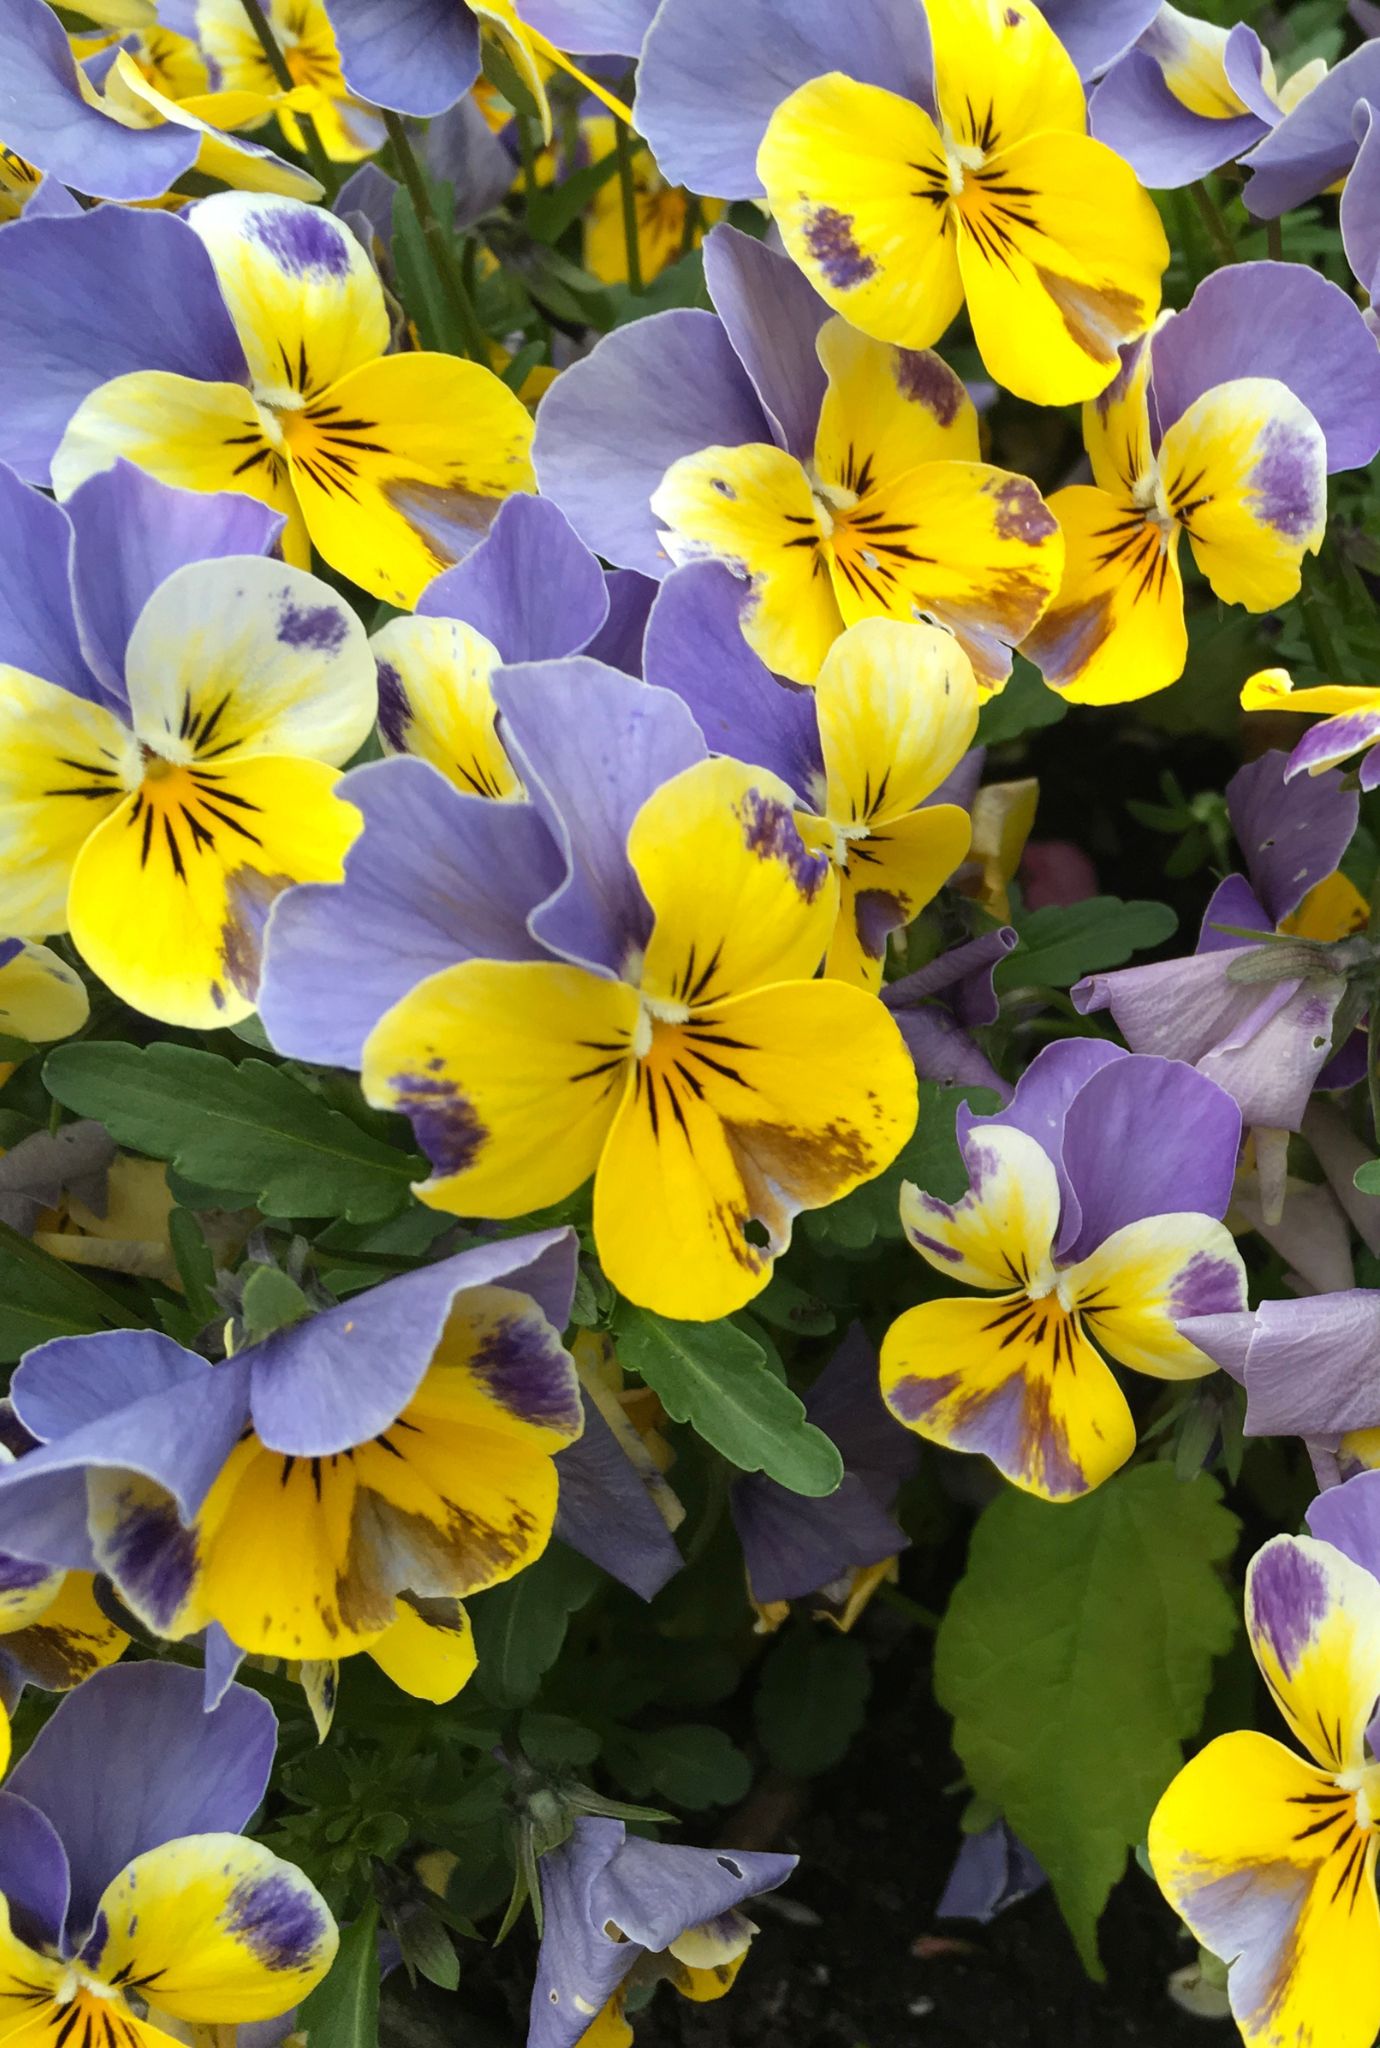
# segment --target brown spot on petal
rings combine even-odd
[[[893,353],[895,383],[899,392],[906,399],[924,406],[942,427],[949,427],[957,416],[967,396],[961,379],[932,351],[898,348]]]
[[[241,867],[227,875],[226,890],[227,915],[221,930],[221,958],[224,977],[245,1000],[253,1001],[257,996],[261,967],[263,932],[272,904],[283,890],[293,885],[293,877],[282,873],[267,874],[249,867]]]
[[[1037,265],[1033,266],[1043,287],[1056,306],[1072,341],[1095,362],[1104,363],[1116,361],[1120,344],[1145,323],[1145,305],[1138,296],[1109,285],[1089,286]]]
[[[1058,524],[1033,483],[1024,478],[1012,475],[994,478],[982,486],[984,493],[995,501],[994,527],[1002,539],[1019,541],[1033,546],[1042,544],[1058,532]]]
[[[853,236],[853,217],[827,205],[813,210],[805,223],[805,238],[811,257],[819,266],[831,286],[840,291],[854,288],[874,277],[878,268],[876,261],[862,250]]]
[[[1108,591],[1090,602],[1049,611],[1027,638],[1021,651],[1039,668],[1047,684],[1054,687],[1069,685],[1097,655],[1112,633],[1113,594]]]

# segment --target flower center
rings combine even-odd
[[[986,152],[975,143],[963,143],[945,127],[942,140],[948,173],[948,189],[953,197],[958,198],[963,192],[969,173],[980,170],[986,159]]]
[[[1338,1773],[1334,1781],[1342,1791],[1353,1793],[1355,1798],[1355,1820],[1358,1827],[1367,1833],[1380,1829],[1380,1763],[1371,1763],[1358,1768]]]
[[[664,998],[652,997],[639,989],[639,1012],[632,1039],[631,1049],[633,1056],[640,1060],[646,1059],[652,1050],[656,1025],[677,1026],[688,1022],[692,1013],[688,1004]]]

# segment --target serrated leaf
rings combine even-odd
[[[810,1623],[792,1628],[775,1643],[764,1662],[754,1706],[754,1726],[773,1767],[793,1777],[812,1777],[830,1768],[841,1759],[864,1722],[871,1685],[871,1667],[861,1645],[852,1638]]]
[[[996,1806],[1046,1869],[1087,1969],[1099,1976],[1096,1930],[1099,1916],[1160,1795],[1183,1762],[1182,1744],[1198,1730],[1216,1659],[1230,1649],[1238,1624],[1237,1608],[1217,1572],[1237,1542],[1238,1522],[1222,1505],[1218,1485],[1204,1474],[1184,1485],[1163,1462],[1124,1471],[1082,1500],[1056,1506],[1008,1488],[986,1509],[974,1533],[966,1574],[953,1595],[936,1642],[935,1695],[954,1719],[954,1745],[976,1794]]]
[[[563,1646],[571,1615],[590,1599],[602,1579],[598,1568],[584,1557],[554,1542],[538,1562],[504,1585],[476,1597],[468,1603],[478,1660],[478,1683],[485,1696],[497,1706],[522,1706],[532,1699]]]
[[[177,1173],[200,1188],[251,1195],[264,1214],[279,1217],[343,1216],[357,1222],[388,1218],[407,1202],[411,1180],[425,1176],[425,1162],[382,1145],[280,1068],[252,1058],[236,1065],[208,1052],[165,1042],[141,1048],[126,1043],[84,1043],[58,1048],[44,1062],[44,1080],[51,1094],[81,1115],[97,1115],[118,1143],[171,1164]]]
[[[862,1251],[878,1240],[901,1240],[903,1233],[898,1212],[902,1183],[911,1181],[944,1199],[958,1199],[968,1184],[955,1136],[956,1109],[966,1100],[975,1115],[989,1114],[1002,1106],[995,1092],[978,1087],[945,1087],[921,1081],[919,1114],[915,1131],[890,1169],[828,1208],[808,1213],[801,1219],[809,1236],[820,1242]]]
[[[683,1724],[653,1731],[621,1731],[610,1746],[610,1762],[620,1782],[638,1799],[654,1791],[683,1809],[698,1810],[709,1806],[734,1804],[745,1797],[751,1783],[751,1767],[746,1756],[721,1729],[701,1724]]]
[[[1086,974],[1123,965],[1137,952],[1156,947],[1172,935],[1178,923],[1175,913],[1167,906],[1153,901],[1123,901],[1114,897],[1095,897],[1074,905],[1051,906],[1021,915],[1016,921],[1021,943],[995,967],[994,983],[999,993],[1026,987],[1067,988]]]
[[[703,1324],[674,1321],[622,1301],[615,1312],[612,1325],[622,1365],[637,1372],[651,1386],[674,1421],[690,1423],[697,1433],[743,1471],[761,1471],[792,1491],[816,1498],[832,1493],[842,1481],[843,1466],[837,1448],[825,1434],[807,1421],[801,1400],[773,1373],[761,1344],[730,1323]]]
[[[327,1976],[302,2004],[298,2016],[298,2029],[304,2034],[309,2048],[379,2048],[379,1966],[377,1950],[377,1911],[372,1901],[363,1914],[342,1933],[338,1953]]]

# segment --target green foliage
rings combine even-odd
[[[34,1245],[4,1224],[0,1224],[0,1362],[13,1363],[27,1350],[58,1336],[87,1334],[104,1329],[145,1325],[147,1318],[83,1274]]]
[[[690,1423],[700,1436],[742,1470],[763,1472],[794,1492],[817,1497],[835,1491],[842,1477],[842,1459],[829,1437],[806,1421],[802,1402],[771,1368],[763,1345],[731,1323],[704,1324],[675,1321],[623,1302],[612,1320],[621,1363],[641,1376],[654,1389],[672,1420]]]
[[[997,747],[1057,723],[1067,715],[1069,707],[1065,699],[1048,687],[1032,664],[1019,655],[1015,657],[1012,676],[1003,690],[982,705],[976,744]]]
[[[1182,1746],[1199,1727],[1215,1658],[1225,1655],[1237,1630],[1237,1606],[1218,1576],[1235,1545],[1238,1525],[1207,1476],[1182,1484],[1166,1463],[1126,1470],[1080,1501],[1054,1506],[1008,1488],[998,1495],[977,1524],[965,1575],[952,1598],[936,1644],[936,1696],[954,1718],[954,1743],[975,1793],[997,1807],[1044,1865],[1088,1971],[1099,1975],[1096,1927],[1108,1894],[1124,1870],[1128,1849],[1143,1838],[1153,1806],[1182,1762]]]
[[[411,1180],[426,1176],[425,1163],[368,1135],[285,1069],[254,1058],[237,1065],[208,1052],[171,1043],[149,1045],[87,1042],[60,1047],[44,1063],[44,1080],[54,1098],[79,1115],[98,1117],[118,1143],[170,1163],[179,1173],[217,1195],[222,1207],[258,1206],[266,1215],[278,1217],[338,1217],[360,1222],[390,1217],[408,1200]]]
[[[1165,904],[1149,901],[1123,902],[1113,896],[1099,896],[1073,905],[1052,906],[1019,915],[1015,921],[1021,943],[996,966],[994,981],[999,994],[1026,987],[1068,988],[1084,975],[1124,965],[1135,953],[1157,947],[1173,934],[1178,918]]]
[[[754,1720],[757,1734],[773,1767],[791,1776],[805,1778],[819,1775],[839,1762],[864,1725],[872,1681],[868,1659],[859,1642],[828,1627],[806,1622],[792,1627],[777,1640],[765,1659],[754,1704]]]
[[[537,1695],[542,1678],[559,1656],[572,1615],[589,1600],[602,1580],[598,1569],[579,1554],[555,1542],[538,1562],[504,1585],[475,1598],[470,1609],[480,1663],[479,1683],[486,1697],[497,1706],[523,1706]]]
[[[609,1759],[623,1787],[637,1800],[656,1795],[690,1811],[734,1804],[747,1795],[753,1773],[748,1758],[721,1729],[701,1724],[684,1724],[651,1731],[621,1731],[609,1746]]]
[[[379,1968],[377,1952],[378,1912],[372,1902],[354,1923],[343,1931],[337,1956],[327,1976],[303,2004],[299,2013],[299,2028],[306,2035],[307,2048],[377,2048],[379,2019]]]

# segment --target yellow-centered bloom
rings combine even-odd
[[[309,116],[329,158],[347,163],[373,154],[386,136],[379,114],[351,94],[344,81],[334,35],[326,8],[319,0],[275,0],[264,10],[295,88],[287,104],[274,108],[289,145],[300,151],[304,142],[296,114]],[[198,0],[196,15],[197,38],[204,53],[215,64],[224,88],[260,94],[272,100],[282,97],[279,79],[240,0]]]
[[[790,253],[826,300],[867,334],[911,348],[927,347],[939,338],[966,302],[974,336],[990,375],[1016,395],[1048,405],[1090,398],[1117,374],[1119,345],[1147,329],[1156,315],[1169,249],[1157,211],[1125,162],[1087,134],[1085,94],[1071,60],[1031,0],[925,0],[933,46],[937,119],[911,100],[836,72],[806,83],[776,108],[759,153],[758,172]]]

